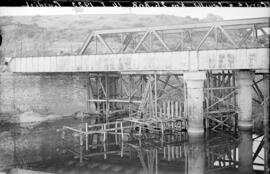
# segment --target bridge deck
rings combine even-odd
[[[254,48],[250,49],[238,49],[216,50],[185,51],[167,52],[143,53],[110,54],[96,55],[61,56],[47,57],[36,57],[14,58],[10,61],[9,67],[12,72],[23,73],[34,73],[63,72],[110,72],[141,71],[193,71],[208,70],[241,69],[268,70],[269,66],[269,48]]]

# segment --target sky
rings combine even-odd
[[[221,16],[226,20],[234,19],[253,18],[266,17],[270,17],[270,8],[253,8],[243,7],[245,8],[235,7],[231,8],[227,7],[209,7],[211,8],[203,7],[191,7],[193,8],[182,7],[170,8],[166,7],[156,8],[142,8],[120,7],[88,7],[79,8],[75,9],[75,7],[0,7],[0,16],[18,16],[41,15],[66,15],[89,14],[131,14],[152,15],[156,15],[163,14],[179,16],[186,17],[184,16],[196,17],[201,19],[206,17],[209,13]]]

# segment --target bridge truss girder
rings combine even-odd
[[[259,18],[255,19],[234,20],[226,21],[222,21],[209,23],[191,24],[175,25],[169,26],[147,27],[140,28],[120,29],[102,30],[92,31],[86,39],[80,50],[79,55],[88,54],[106,54],[129,53],[138,53],[143,52],[145,53],[165,51],[176,51],[199,50],[217,49],[228,49],[233,48],[237,49],[242,48],[248,48],[269,47],[269,34],[267,31],[269,28],[269,18]]]

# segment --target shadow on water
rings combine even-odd
[[[204,135],[200,136],[188,136],[186,132],[170,133],[163,135],[144,132],[141,137],[131,133],[125,136],[122,142],[120,135],[108,135],[104,144],[102,135],[95,135],[89,136],[89,148],[87,149],[84,142],[81,146],[79,142],[80,136],[74,132],[66,133],[64,139],[61,131],[59,131],[63,125],[76,126],[80,125],[79,121],[74,121],[74,119],[65,119],[52,122],[45,122],[39,125],[27,127],[27,126],[22,127],[15,124],[2,126],[0,134],[0,172],[5,173],[19,173],[18,169],[22,172],[31,174],[30,170],[50,173],[69,174],[77,173],[82,174],[114,173],[123,174],[169,174],[180,173],[184,174],[223,173],[249,174],[258,173],[263,173],[264,166],[263,153],[263,149],[260,144],[262,137],[254,136],[251,131],[242,130],[235,136],[219,132],[208,132]]]

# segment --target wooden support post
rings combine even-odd
[[[82,163],[83,161],[83,148],[81,144],[80,149],[79,158],[79,162]]]
[[[179,106],[178,102],[175,102],[175,117],[177,118],[181,117],[181,111],[179,114],[179,110],[178,106]]]
[[[205,126],[207,130],[209,127],[209,123],[208,118],[209,120],[208,116],[209,117],[208,111],[209,113],[209,109],[208,106],[209,108],[210,93],[210,88],[209,90],[210,86],[210,77],[211,79],[210,74],[210,73],[208,70],[207,74],[206,87],[207,92],[206,90],[206,107],[205,111],[206,109],[205,120]]]
[[[90,89],[88,88],[90,88],[91,78],[88,77],[87,80],[87,103],[86,101],[87,108],[87,112],[90,113],[90,104],[89,99],[91,99],[90,93]]]
[[[154,114],[154,108],[153,95],[152,88],[153,90],[152,83],[152,76],[150,76],[148,80],[149,80],[149,106],[150,114],[150,118],[153,118]]]
[[[234,132],[236,133],[238,129],[238,114],[235,114],[234,123]],[[231,77],[232,81],[232,86],[235,87],[236,87],[236,86],[235,71],[232,71],[232,79]],[[237,101],[236,100],[236,94],[234,91],[233,96],[233,106],[236,106]]]
[[[105,145],[106,139],[106,124],[104,124],[103,127],[103,136],[104,134],[103,138],[103,142]]]
[[[171,159],[171,146],[169,145],[167,145],[168,149],[167,147],[168,151],[168,160],[170,163]]]
[[[187,93],[186,95],[187,91],[186,86],[186,82],[184,82],[184,91],[183,89],[184,93],[184,117],[187,118],[187,110],[188,106],[187,103],[188,105],[187,97]]]
[[[163,147],[163,158],[166,159],[166,147],[167,146]]]
[[[123,76],[121,76],[120,79],[120,98],[123,98]],[[121,103],[121,107],[123,110],[124,107]]]
[[[85,137],[86,135],[85,139],[86,151],[87,151],[89,147],[88,140],[88,124],[86,121],[85,126]]]
[[[117,136],[118,130],[117,131],[118,127],[118,122],[116,120],[115,125],[115,140],[117,145],[118,143],[118,134]]]
[[[139,136],[143,135],[142,134],[142,129],[140,123],[139,125]]]
[[[179,146],[176,146],[175,152],[176,150],[175,154],[176,152],[176,159],[179,159]]]
[[[123,158],[124,150],[124,143],[122,138],[121,145],[121,158]]]
[[[161,122],[161,127],[162,137],[163,139],[164,133],[164,124],[165,123]]]
[[[132,111],[131,98],[132,97],[131,94],[133,79],[131,78],[133,78],[130,74],[129,76],[129,95],[128,93],[129,97],[128,95],[129,99],[129,117],[131,117]]]
[[[171,146],[171,150],[172,160],[175,160],[175,146]]]
[[[109,121],[109,112],[110,108],[109,103],[109,97],[110,93],[109,95],[109,90],[108,79],[109,81],[108,77],[108,73],[106,73],[105,77],[105,81],[106,95],[106,123],[110,122]]]
[[[184,149],[185,163],[185,174],[188,174],[188,160],[187,153],[187,149],[184,145]]]
[[[167,103],[163,102],[163,113],[162,117],[164,120],[167,116],[166,111],[166,104]]]
[[[158,149],[155,149],[156,159],[156,171],[155,169],[156,173],[154,174],[158,174]]]
[[[167,117],[169,120],[170,116],[170,101],[167,101]]]
[[[104,151],[104,159],[107,159],[107,146],[105,142],[103,143]]]
[[[121,130],[121,136],[122,140],[121,140],[123,143],[124,139],[124,135],[123,122],[120,122]]]
[[[151,161],[150,157],[151,159],[150,155],[151,157],[151,152],[147,151],[146,153],[147,157],[146,156],[147,160],[148,172],[148,173],[152,173],[151,169],[152,171]]]
[[[99,78],[101,77],[96,77],[96,88],[97,92],[96,90],[97,96],[98,101],[100,99],[99,90],[99,83],[100,79]],[[97,110],[100,114],[100,104],[101,103],[97,102]]]
[[[80,143],[80,146],[84,145],[83,144],[83,139],[82,128],[80,128],[80,141],[79,139]]]
[[[264,102],[264,142],[265,140],[264,145],[264,150],[265,148],[264,157],[264,169],[265,173],[269,173],[270,170],[269,165],[269,96],[267,97],[265,97]]]
[[[182,145],[180,145],[179,148],[179,157],[182,158]],[[181,137],[181,136],[180,135],[180,137]]]
[[[233,158],[234,164],[234,168],[236,168],[236,151],[237,145],[232,145],[234,146],[233,151]]]
[[[171,102],[171,120],[173,120],[174,116],[174,104],[172,100]]]

